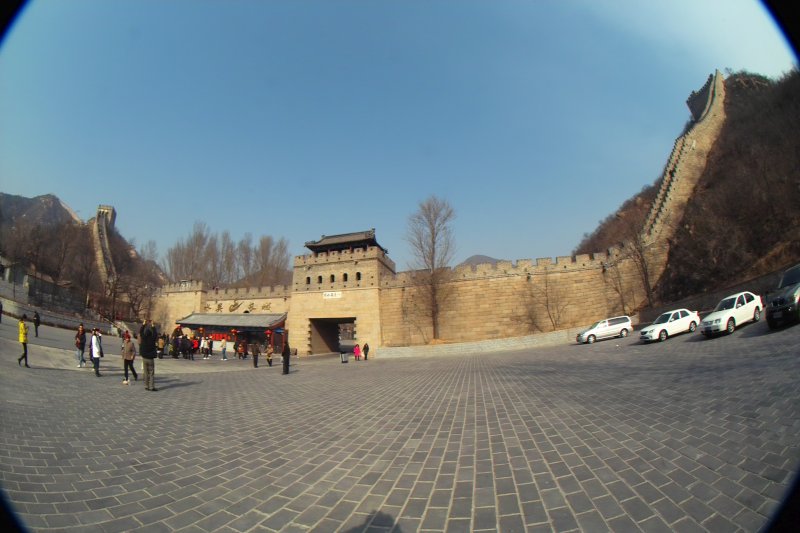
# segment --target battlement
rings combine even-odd
[[[356,248],[352,250],[321,252],[306,255],[296,256],[294,260],[294,268],[315,265],[324,265],[337,262],[351,261],[371,259],[378,259],[388,267],[393,273],[396,269],[395,264],[381,248],[376,246],[372,246],[365,248]]]
[[[105,219],[107,225],[114,228],[116,217],[116,212],[114,207],[109,205],[99,205],[97,211],[97,219]]]
[[[715,74],[711,74],[704,85],[697,91],[693,91],[687,99],[686,103],[689,108],[693,118],[695,121],[699,121],[706,113],[709,106],[712,95],[711,89]]]
[[[160,293],[165,294],[179,292],[183,292],[204,291],[204,285],[202,281],[198,280],[181,280],[180,282],[169,284],[162,286]]]
[[[208,291],[208,297],[212,299],[241,299],[245,298],[249,299],[270,298],[286,298],[291,296],[291,287],[284,285],[277,286],[263,287],[243,287],[237,288],[215,289]]]
[[[483,263],[475,265],[461,265],[449,270],[453,271],[453,281],[475,280],[509,277],[523,277],[543,275],[547,273],[575,272],[589,270],[601,270],[621,257],[621,248],[613,247],[606,251],[592,254],[582,254],[574,256],[565,256],[538,258],[534,260],[528,259],[519,259],[515,261],[499,261],[495,263]],[[401,287],[415,284],[415,271],[405,271],[382,280],[382,287],[387,288]]]
[[[290,296],[291,291],[289,286],[282,285],[266,287],[249,287],[206,289],[203,282],[198,280],[182,280],[181,282],[165,285],[160,291],[163,296],[172,293],[201,292],[205,292],[208,298],[217,299],[268,298],[284,298]]]

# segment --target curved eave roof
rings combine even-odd
[[[323,235],[320,240],[314,241],[306,241],[305,246],[314,253],[320,252],[337,251],[353,248],[365,248],[369,246],[379,247],[385,254],[388,251],[378,243],[375,236],[375,230],[373,230],[351,233],[327,236]]]
[[[274,328],[283,325],[286,319],[287,314],[256,314],[252,313],[232,314],[206,313],[193,313],[185,317],[177,320],[176,324],[193,329],[201,327],[206,328],[236,329],[239,330],[262,330]]]

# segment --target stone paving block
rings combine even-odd
[[[0,432],[0,483],[23,513],[68,511],[74,507],[53,507],[75,502],[75,518],[86,513],[84,498],[71,500],[72,495],[94,491],[94,500],[117,499],[89,528],[143,514],[136,504],[149,498],[165,516],[151,515],[153,530],[178,524],[187,531],[202,531],[201,521],[221,512],[250,519],[245,523],[203,523],[220,531],[307,530],[341,529],[345,525],[382,530],[374,525],[375,509],[360,508],[367,498],[384,497],[376,509],[394,509],[394,528],[407,523],[415,530],[469,527],[477,531],[529,526],[528,531],[563,528],[622,529],[632,523],[640,530],[699,530],[726,526],[717,516],[744,530],[759,530],[785,490],[797,455],[800,424],[794,424],[793,377],[800,368],[796,358],[775,358],[771,347],[760,352],[756,342],[777,337],[724,337],[749,343],[746,350],[725,353],[724,344],[691,342],[684,336],[648,348],[645,362],[636,343],[621,350],[603,342],[589,347],[567,346],[488,357],[454,355],[444,359],[421,359],[414,365],[378,360],[332,382],[326,363],[304,362],[301,372],[263,387],[268,373],[232,372],[206,373],[192,389],[164,386],[159,398],[184,407],[173,414],[158,403],[141,405],[124,423],[126,438],[137,441],[137,451],[122,455],[123,441],[104,434],[101,412],[73,421],[74,396],[68,389],[52,409],[64,408],[52,428],[36,428],[67,436],[81,457],[32,442],[11,451]],[[268,393],[272,408],[263,412],[218,399],[229,396],[232,385],[252,397]],[[107,396],[102,382],[86,383],[115,411],[119,389]],[[711,370],[719,365],[725,369],[729,398],[718,399],[719,384]],[[0,387],[22,398],[29,394],[0,370]],[[341,412],[356,387],[369,409]],[[140,431],[139,415],[156,420],[156,431]],[[247,449],[225,446],[224,435],[237,435]],[[760,395],[751,385],[754,370],[765,384]],[[40,372],[27,377],[48,387],[50,376]],[[476,509],[494,510],[494,529],[490,513],[482,511],[480,528]],[[40,515],[23,514],[36,524]],[[190,370],[197,363],[178,361]],[[368,484],[357,483],[373,472]],[[655,400],[652,391],[665,391]]]

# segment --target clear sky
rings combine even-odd
[[[52,192],[88,220],[102,203],[116,206],[118,231],[139,245],[154,239],[161,254],[190,232],[195,221],[205,221],[212,232],[287,238],[292,255],[305,254],[304,242],[329,235],[376,228],[378,240],[403,271],[412,259],[405,239],[408,216],[431,194],[448,200],[455,210],[456,263],[476,253],[509,260],[569,255],[581,239],[625,200],[658,178],[673,144],[690,115],[684,101],[716,69],[746,70],[778,78],[797,62],[766,10],[755,0],[596,1],[462,0],[168,0],[35,0],[26,6],[0,46],[0,192],[31,197]]]

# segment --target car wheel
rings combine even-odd
[[[620,337],[623,338],[627,337],[628,333],[628,330],[626,329],[622,329],[620,332]]]
[[[756,307],[755,312],[754,310],[753,321],[755,322],[759,322],[761,317],[761,312],[760,308]]]
[[[726,330],[728,334],[732,334],[734,332],[735,328],[735,322],[733,318],[730,318],[727,323],[727,325]]]
[[[596,339],[594,335],[590,335],[587,339],[587,343],[590,344],[594,343]]]
[[[661,342],[665,341],[668,337],[668,335],[666,331],[665,330],[661,330],[659,334],[659,339]]]
[[[693,320],[690,324],[689,329],[690,332],[695,332],[697,327],[695,322]]]

